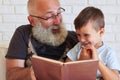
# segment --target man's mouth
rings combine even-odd
[[[60,28],[58,27],[53,27],[52,30],[53,33],[58,33],[60,30]]]

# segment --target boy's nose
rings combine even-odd
[[[83,43],[86,41],[84,38],[80,38],[79,40],[82,44]]]

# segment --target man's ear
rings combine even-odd
[[[103,36],[104,32],[105,34],[105,29],[103,28],[101,28],[100,31],[100,36]]]
[[[35,26],[34,19],[30,16],[28,16],[28,20],[31,25],[34,26]]]

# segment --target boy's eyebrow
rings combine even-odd
[[[80,34],[78,33],[75,34],[80,36]]]
[[[83,34],[86,35],[90,35],[87,33]]]

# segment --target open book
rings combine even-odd
[[[32,64],[35,75],[37,79],[38,80],[96,80],[97,73],[98,61],[94,60],[90,60],[74,61],[64,63],[56,60],[46,58],[37,56],[34,55],[31,60],[32,62]]]

